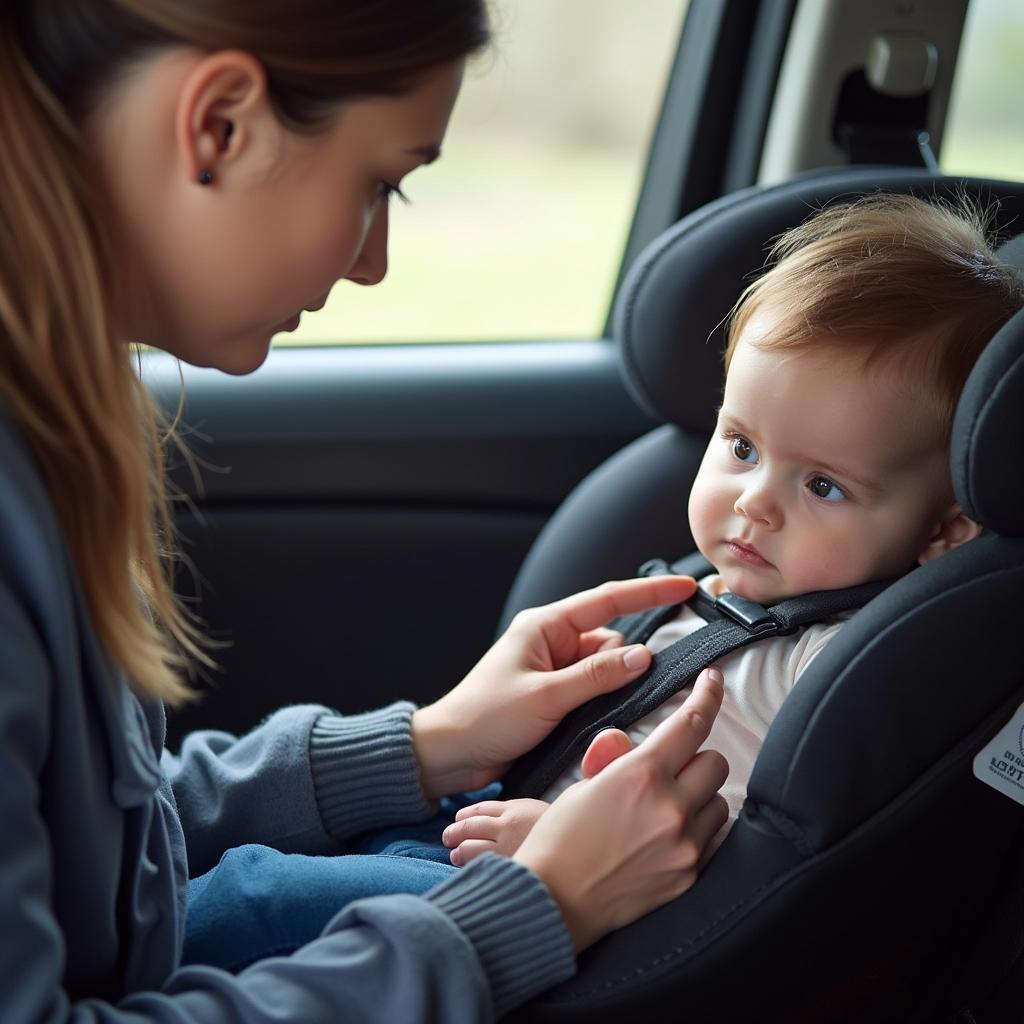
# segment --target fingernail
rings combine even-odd
[[[623,661],[625,666],[628,670],[633,671],[644,667],[647,663],[647,657],[646,648],[641,645],[637,645],[629,649],[625,652]]]
[[[724,678],[720,670],[716,668],[710,668],[708,673],[711,680],[716,683],[724,684]]]
[[[462,860],[459,848],[455,848],[450,855],[450,860],[453,865],[457,867],[462,867]]]

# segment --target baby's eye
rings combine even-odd
[[[757,452],[753,445],[746,439],[740,436],[736,436],[731,439],[731,449],[732,453],[739,461],[747,463],[757,463]]]
[[[809,481],[807,485],[810,491],[817,497],[826,501],[830,501],[834,502],[843,500],[847,497],[840,487],[826,477],[822,476],[816,476]]]

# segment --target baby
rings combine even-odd
[[[713,597],[728,591],[766,605],[791,596],[891,578],[969,541],[981,531],[956,505],[948,460],[952,418],[965,380],[985,344],[1024,301],[1024,284],[991,253],[980,218],[968,206],[955,210],[903,196],[878,195],[850,205],[830,207],[781,237],[771,253],[773,268],[745,290],[733,312],[725,355],[726,381],[718,421],[690,495],[688,521],[698,548],[717,571],[699,582]],[[256,958],[290,951],[315,937],[337,909],[354,898],[381,892],[421,892],[485,851],[511,856],[553,799],[582,775],[583,767],[567,773],[539,800],[473,800],[447,804],[445,818],[369,838],[350,855],[304,858],[254,846],[229,851],[215,869],[190,883],[184,959],[237,969]],[[844,617],[743,647],[715,663],[725,678],[725,699],[707,744],[727,757],[731,773],[724,789],[733,821],[743,801],[750,772],[770,724],[798,677],[843,625]],[[704,625],[703,619],[686,607],[647,644],[656,652]],[[629,738],[637,744],[685,699],[685,690],[633,725]]]
[[[772,250],[773,269],[745,290],[733,312],[725,355],[726,381],[717,423],[689,498],[689,522],[694,541],[718,572],[699,581],[712,597],[728,591],[765,605],[800,594],[893,578],[968,541],[981,531],[956,505],[948,462],[953,414],[967,375],[987,341],[1024,301],[1021,282],[993,256],[976,212],[929,204],[911,197],[879,195],[851,205],[829,208],[783,236]],[[799,676],[841,627],[846,616],[784,636],[758,641],[717,661],[725,679],[725,700],[706,745],[723,753],[731,766],[723,792],[730,806],[730,825],[739,812],[755,759],[774,716]],[[461,808],[442,837],[459,867],[486,850],[511,855],[553,798],[582,776],[579,768],[565,773],[540,800],[483,801]],[[686,607],[678,617],[657,631],[647,644],[655,653],[706,623]],[[630,739],[637,744],[682,702],[684,690],[630,728]]]

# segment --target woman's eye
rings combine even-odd
[[[731,439],[731,452],[740,462],[753,463],[757,461],[757,454],[756,450],[751,443],[744,438],[738,436]]]
[[[836,502],[844,499],[847,497],[840,487],[826,477],[822,476],[816,476],[809,481],[807,486],[814,495],[822,500]]]

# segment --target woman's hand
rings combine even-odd
[[[496,779],[517,758],[540,742],[568,712],[592,697],[618,688],[640,676],[649,666],[651,654],[642,644],[623,647],[621,635],[602,627],[613,618],[655,606],[679,603],[693,595],[696,585],[690,577],[660,576],[608,583],[539,608],[519,612],[506,631],[457,687],[433,704],[415,711],[412,720],[413,743],[426,796],[432,799],[445,794],[479,788]]]
[[[702,672],[685,704],[655,729],[641,746],[605,763],[597,775],[575,784],[559,796],[534,826],[513,857],[540,875],[560,908],[578,952],[607,933],[629,923],[684,892],[695,881],[702,852],[728,818],[727,803],[717,792],[726,779],[729,767],[721,755],[713,751],[696,752],[707,737],[723,697],[722,674],[712,669]]]
[[[535,824],[551,805],[544,801],[524,798],[506,801],[490,800],[460,808],[453,823],[442,832],[442,843],[452,851],[450,857],[452,864],[462,867],[485,852],[491,852],[510,857],[517,851]]]

